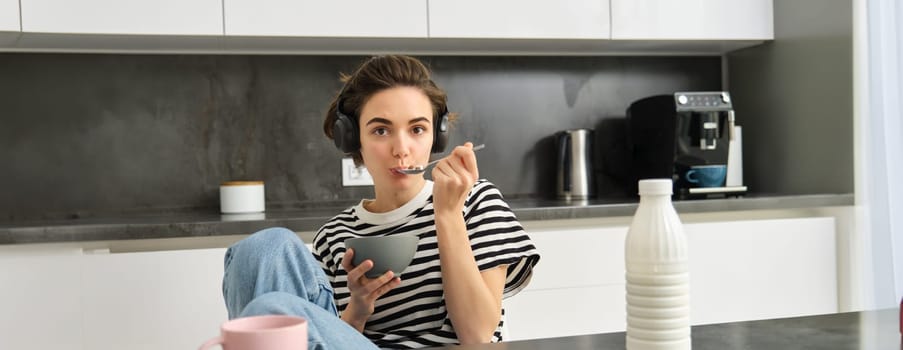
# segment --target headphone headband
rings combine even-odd
[[[360,147],[359,122],[359,117],[349,116],[342,111],[347,84],[338,95],[336,105],[336,118],[333,124],[333,139],[336,147],[345,153],[353,153],[359,151]],[[431,153],[439,153],[444,152],[448,142],[448,133],[449,125],[447,104],[443,104],[433,117],[433,143],[431,149]]]

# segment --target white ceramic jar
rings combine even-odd
[[[220,187],[220,200],[221,212],[224,214],[249,213],[260,213],[265,211],[264,181],[230,181],[228,182],[223,182]]]

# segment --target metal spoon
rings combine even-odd
[[[396,172],[407,175],[413,175],[420,174],[426,171],[427,168],[439,162],[442,158],[429,162],[429,163],[425,165],[416,166],[412,166],[408,168],[400,169],[395,169]],[[486,144],[481,144],[473,147],[473,151],[477,151],[484,148]]]

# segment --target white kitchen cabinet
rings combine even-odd
[[[111,254],[104,250],[86,252],[77,244],[33,245],[0,247],[0,327],[0,349],[194,349],[208,338],[218,334],[218,327],[227,317],[221,291],[224,248]]]
[[[773,22],[773,0],[701,0],[685,1],[663,0],[611,0],[611,38],[617,40],[725,40],[770,40],[774,39]]]
[[[221,289],[225,248],[168,251],[85,255],[83,293],[84,320],[82,324],[84,331],[84,349],[195,349],[208,338],[218,335],[220,324],[228,318]]]
[[[22,20],[22,31],[27,32],[96,34],[145,34],[168,35],[223,35],[222,0],[21,0]]]
[[[306,37],[374,37],[397,38],[425,38],[427,34],[427,6],[425,0],[395,0],[391,1],[347,0],[320,1],[316,0],[224,0],[223,4],[225,13],[225,34],[239,36],[283,36]]]
[[[773,39],[772,0],[740,0],[725,2],[714,0],[682,1],[654,0],[580,0],[560,2],[532,0],[521,1],[509,0],[486,1],[468,0],[394,0],[390,1],[344,0],[326,1],[300,0],[0,0],[0,51],[175,53],[319,54],[369,55],[375,52],[391,52],[411,54],[510,55],[686,54],[717,55]]]
[[[501,0],[491,1],[469,0],[429,0],[429,37],[434,38],[511,38],[520,39],[524,38],[535,39],[609,39],[609,11],[608,0],[545,1],[537,0]]]
[[[693,324],[703,324],[833,313],[838,311],[838,296],[835,220],[829,217],[690,224],[685,225],[690,255],[691,320]]]
[[[528,230],[528,234],[541,255],[540,263],[535,267],[528,289],[533,290],[541,290],[623,284],[625,267],[624,258],[624,242],[628,227],[582,227],[578,228],[543,230]]]
[[[17,32],[20,31],[19,2],[18,0],[0,0],[0,31],[13,31]]]
[[[507,335],[504,341],[559,337],[569,335],[593,334],[620,331],[626,329],[625,289],[624,285],[602,285],[586,287],[554,289],[533,289],[523,291],[516,296],[505,301]]]
[[[627,227],[603,228],[590,227],[573,229],[536,231],[528,229],[528,233],[541,255],[540,262],[535,268],[530,283],[527,288],[515,296],[504,301],[506,313],[507,340],[543,338],[569,335],[599,333],[624,329],[624,240],[626,236]]]
[[[690,276],[691,320],[693,324],[702,324],[797,316],[837,312],[837,274],[834,217],[813,217],[778,219],[696,223],[684,224],[690,255]],[[529,221],[525,225],[541,256],[529,286],[519,294],[504,301],[509,340],[514,340],[621,331],[626,328],[625,316],[624,243],[627,226],[602,227],[590,225],[532,228]]]
[[[0,247],[0,319],[0,349],[81,349],[82,337],[81,323],[82,319],[81,294],[82,268],[82,251],[79,247]]]

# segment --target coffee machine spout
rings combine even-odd
[[[717,148],[718,128],[718,112],[710,113],[703,113],[703,121],[700,123],[701,127],[700,148],[704,150],[712,150]]]

